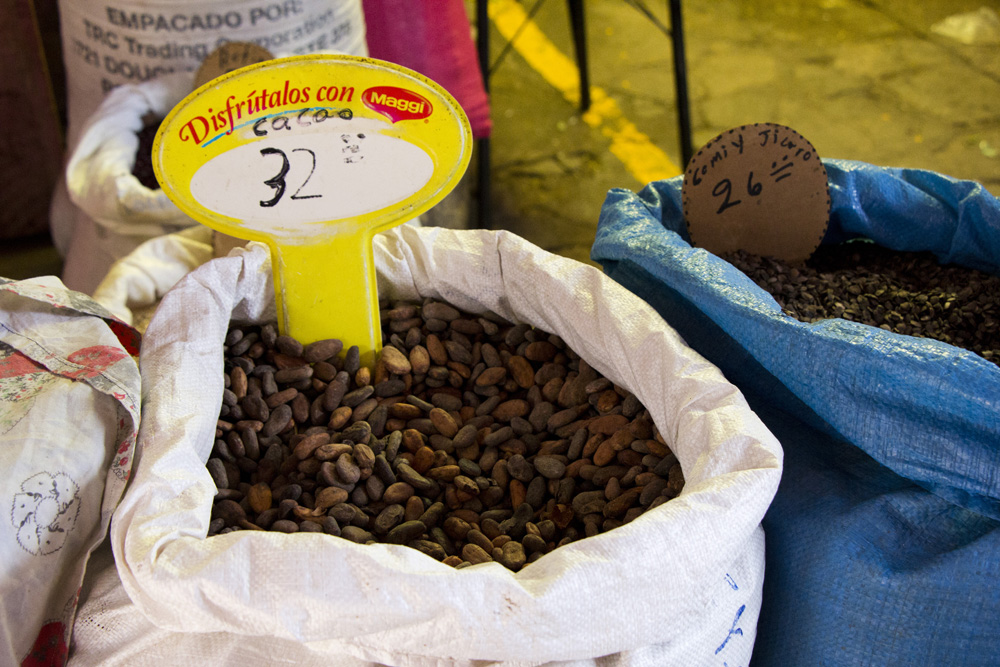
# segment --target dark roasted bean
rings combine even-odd
[[[987,360],[1000,365],[1000,277],[954,265],[940,265],[932,253],[894,251],[869,242],[849,242],[821,246],[806,263],[787,263],[742,252],[722,256],[773,296],[786,314],[806,323],[833,318],[842,318],[905,335],[932,338],[975,352]]]
[[[494,316],[467,317],[446,303],[431,302],[382,308],[386,338],[375,371],[360,366],[360,350],[331,339],[303,346],[268,326],[234,328],[227,340],[226,389],[216,442],[208,467],[217,485],[210,536],[242,529],[327,533],[360,543],[380,541],[408,545],[458,568],[493,559],[516,572],[556,546],[621,525],[678,494],[684,481],[679,464],[661,440],[647,412],[632,394],[601,377],[557,337],[522,324],[509,326]],[[243,357],[232,357],[232,348],[252,338]]]

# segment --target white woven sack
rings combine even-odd
[[[691,350],[652,308],[592,267],[547,253],[509,233],[401,227],[375,239],[380,296],[395,299],[439,298],[471,313],[490,311],[558,334],[600,373],[637,394],[677,456],[687,479],[683,494],[615,530],[559,548],[516,574],[492,562],[457,571],[405,546],[356,544],[326,535],[242,531],[206,539],[215,487],[205,465],[213,444],[222,391],[223,342],[230,320],[261,321],[275,318],[268,249],[258,244],[198,267],[165,296],[147,330],[140,361],[144,392],[141,450],[133,483],[112,522],[112,544],[122,583],[133,603],[159,628],[172,631],[235,634],[257,643],[273,638],[333,657],[339,654],[394,665],[472,664],[475,659],[519,666],[620,654],[618,664],[636,664],[657,645],[655,664],[712,665],[748,663],[760,605],[764,560],[761,520],[777,488],[781,469],[781,448],[732,385],[712,365]]]
[[[135,245],[146,239],[177,231],[195,225],[196,221],[180,211],[161,189],[149,189],[132,174],[139,143],[138,132],[143,129],[147,117],[162,118],[193,89],[194,72],[180,72],[138,85],[127,85],[112,90],[83,125],[78,143],[67,164],[66,177],[71,201],[108,232],[131,237]]]
[[[178,632],[157,627],[140,612],[125,592],[118,575],[110,547],[106,542],[93,555],[88,565],[69,654],[68,667],[173,667],[186,663],[216,667],[245,667],[249,665],[293,665],[297,667],[380,667],[387,664],[406,664],[402,661],[385,658],[376,663],[348,652],[340,641],[304,643],[264,636],[249,636],[226,632]],[[665,667],[676,653],[670,645],[653,645],[603,658],[544,662],[545,667],[615,667],[631,666]],[[540,665],[538,661],[488,662],[491,667],[525,667]],[[439,666],[454,665],[455,661],[440,659],[431,663]],[[418,659],[408,664],[428,664],[428,659]],[[357,650],[368,655],[374,652]]]
[[[162,118],[191,91],[194,79],[193,72],[179,72],[140,84],[122,86],[112,90],[82,126],[79,140],[70,154],[65,171],[65,186],[75,222],[70,244],[65,250],[63,281],[75,290],[92,293],[117,259],[125,257],[147,240],[195,226],[197,222],[179,210],[161,189],[148,189],[133,173],[139,145],[138,133],[144,126],[147,117]]]
[[[144,332],[154,309],[161,299],[177,282],[191,271],[213,257],[213,231],[202,224],[176,233],[154,238],[144,242],[132,252],[114,263],[94,292],[93,298],[121,320]]]
[[[142,84],[177,72],[194,71],[213,50],[227,42],[253,42],[274,53],[297,54],[331,50],[362,55],[367,52],[362,0],[138,0],[120,0],[110,5],[102,0],[59,0],[58,5],[67,86],[68,144],[72,150],[83,124],[95,111],[108,91],[117,86]]]
[[[60,665],[64,661],[77,609],[78,595],[91,552],[105,539],[113,511],[121,497],[130,473],[139,417],[140,376],[134,357],[139,337],[86,297],[65,289],[58,279],[50,276],[15,282],[0,281],[0,454],[2,517],[0,521],[0,665]]]

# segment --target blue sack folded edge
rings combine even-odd
[[[639,193],[618,189],[610,191],[603,207],[591,256],[614,279],[616,262],[630,262],[692,302],[826,422],[882,464],[952,502],[995,518],[1000,515],[1000,368],[973,353],[934,340],[913,338],[837,318],[810,325],[783,315],[775,300],[729,263],[689,243],[681,206],[681,177],[651,183]],[[954,262],[1000,275],[1000,203],[980,185],[918,170],[882,168],[860,162],[825,160],[831,189],[831,221],[825,244],[862,236],[896,250],[931,250],[943,262]]]

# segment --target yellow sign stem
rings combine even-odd
[[[272,258],[280,331],[299,340],[310,342],[326,338],[339,338],[346,346],[357,345],[361,353],[361,364],[372,368],[381,346],[381,337],[376,280],[371,236],[360,231],[354,234],[333,236],[309,245],[272,245]]]

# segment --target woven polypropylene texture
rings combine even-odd
[[[810,325],[782,316],[778,303],[730,264],[688,242],[681,206],[681,178],[651,183],[639,193],[611,190],[603,208],[592,255],[610,276],[652,304],[689,344],[720,367],[782,443],[786,458],[781,486],[763,522],[767,543],[764,597],[752,665],[892,665],[995,664],[1000,599],[1000,368],[974,354],[940,342],[908,337],[838,319]],[[863,236],[893,250],[933,251],[941,261],[1000,274],[1000,203],[979,184],[925,171],[885,168],[858,162],[826,160],[831,194],[831,220],[824,244]]]

